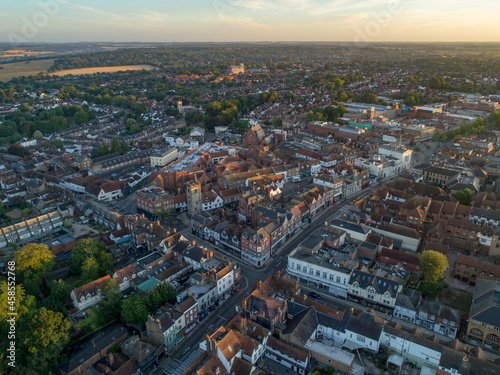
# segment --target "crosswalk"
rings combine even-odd
[[[189,356],[185,360],[181,361],[177,359],[172,362],[165,370],[164,373],[170,375],[182,375],[184,371],[196,361],[204,352],[198,347],[195,351],[191,352]]]

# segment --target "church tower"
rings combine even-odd
[[[187,201],[188,209],[188,216],[192,218],[196,215],[202,212],[202,202],[201,185],[196,179],[195,181],[191,181],[186,184]]]

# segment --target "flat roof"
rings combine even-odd
[[[321,342],[309,339],[305,345],[307,349],[315,352],[322,355],[335,361],[343,364],[347,366],[351,366],[354,360],[355,355],[349,352],[343,350],[335,346],[333,341],[329,340],[324,340]]]

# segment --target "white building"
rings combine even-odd
[[[150,156],[150,162],[152,167],[163,167],[167,165],[178,158],[178,152],[177,148],[173,147],[170,147],[165,150],[162,150],[155,153]]]
[[[347,297],[348,285],[351,270],[341,265],[329,260],[325,257],[307,252],[300,249],[295,249],[288,257],[288,262],[287,271],[289,275],[308,282],[317,284],[328,289],[329,293],[345,298]]]

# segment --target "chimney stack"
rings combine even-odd
[[[113,366],[114,362],[114,358],[113,353],[108,353],[108,358],[109,366]]]

